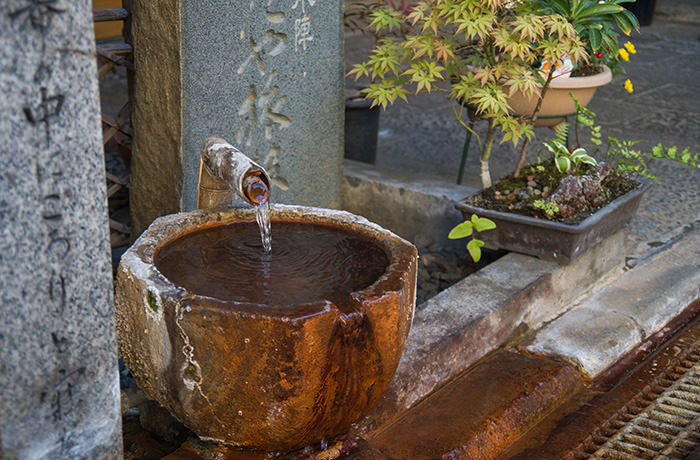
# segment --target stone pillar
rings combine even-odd
[[[48,2],[5,0],[0,6],[0,155],[0,390],[0,458],[38,460],[89,459],[122,459],[118,371],[115,338],[105,181],[92,13],[90,0],[63,0]]]
[[[343,153],[343,2],[331,0],[158,0],[134,0],[134,20],[133,25],[136,73],[134,125],[135,131],[131,186],[131,207],[135,235],[141,232],[156,216],[195,208],[200,149],[205,138],[212,135],[223,137],[267,169],[273,180],[272,201],[277,202],[339,208]]]

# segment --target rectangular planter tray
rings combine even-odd
[[[506,250],[535,256],[545,260],[568,264],[607,237],[624,228],[636,213],[643,193],[650,187],[652,182],[648,180],[642,180],[640,186],[613,201],[576,225],[571,225],[510,213],[490,210],[472,206],[462,202],[456,203],[456,208],[461,211],[466,219],[470,219],[472,214],[491,219],[496,223],[496,229],[477,234],[478,238],[484,241],[489,248]]]

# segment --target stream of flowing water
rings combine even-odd
[[[270,194],[267,185],[262,181],[258,175],[252,175],[244,179],[244,186],[245,192],[251,203],[255,205],[256,209],[256,220],[259,227],[264,253],[269,258],[271,251],[271,233],[270,210]]]
[[[267,255],[271,254],[271,233],[270,210],[269,200],[256,206],[256,220],[259,227],[264,253]]]

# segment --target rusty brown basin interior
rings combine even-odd
[[[116,313],[120,352],[144,393],[158,402],[201,437],[241,447],[272,451],[289,451],[343,434],[376,403],[391,379],[398,365],[412,319],[415,297],[417,251],[411,244],[365,219],[345,212],[290,206],[272,206],[273,242],[275,222],[290,221],[331,226],[369,239],[385,251],[389,262],[380,277],[370,285],[348,295],[341,310],[332,302],[323,299],[305,304],[272,308],[203,296],[174,284],[155,267],[154,259],[160,248],[193,231],[254,220],[254,210],[197,211],[166,216],[155,221],[123,256],[117,276]]]

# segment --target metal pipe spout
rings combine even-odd
[[[197,208],[202,209],[220,207],[232,207],[234,193],[250,204],[256,206],[269,201],[271,186],[270,178],[264,169],[222,138],[213,136],[205,139],[200,155],[200,168],[197,201]]]

